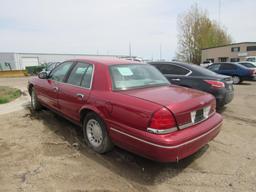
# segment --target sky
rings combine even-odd
[[[208,12],[210,18],[219,22],[219,3],[221,1],[220,22],[231,35],[233,38],[234,42],[251,41],[256,41],[256,30],[255,13],[256,1],[250,0],[141,0],[21,0],[0,0],[0,52],[29,52],[52,53],[102,54],[108,54],[129,55],[129,42],[131,45],[132,55],[140,56],[146,59],[152,59],[156,60],[160,58],[160,46],[161,48],[161,58],[168,60],[173,59],[177,50],[178,41],[177,40],[178,31],[177,26],[177,18],[186,11],[195,3]]]

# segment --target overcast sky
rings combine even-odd
[[[171,59],[174,57],[177,50],[177,17],[189,8],[193,3],[197,2],[201,8],[208,9],[209,17],[218,21],[218,6],[219,0],[111,0],[6,0],[0,0],[1,5],[0,18],[0,52],[39,52],[62,53],[107,54],[129,54],[129,42],[131,42],[132,48],[132,54],[144,57],[150,59],[159,59],[160,45],[162,45],[162,58]],[[255,19],[256,1],[250,0],[222,0],[221,11],[221,24],[225,25],[235,42],[246,41],[256,41],[256,24]]]

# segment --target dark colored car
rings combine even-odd
[[[168,81],[157,69],[150,65],[132,61],[109,58],[84,58],[82,59],[72,60],[61,63],[48,74],[47,72],[41,72],[38,77],[34,77],[29,80],[28,89],[31,96],[31,104],[33,111],[40,110],[42,105],[65,117],[76,124],[82,127],[85,141],[94,150],[99,153],[104,153],[110,150],[114,144],[140,155],[148,158],[164,162],[178,161],[196,152],[219,134],[222,118],[215,110],[216,103],[213,96],[204,92],[172,85]]]
[[[208,67],[208,69],[215,72],[219,74],[227,75],[232,77],[233,81],[234,84],[238,84],[242,82],[242,81],[251,80],[255,80],[256,74],[256,70],[248,68],[244,66],[237,63],[214,63]]]
[[[173,84],[177,85],[191,88],[196,89],[210,93],[215,96],[217,103],[217,107],[220,108],[232,101],[234,94],[233,83],[231,77],[217,74],[209,70],[202,67],[196,65],[176,62],[151,62],[150,64],[154,66]]]

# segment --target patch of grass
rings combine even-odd
[[[1,104],[7,103],[21,96],[21,91],[19,89],[7,87],[8,86],[0,86],[0,104]]]

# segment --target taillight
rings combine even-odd
[[[150,121],[150,124],[148,129],[146,130],[152,133],[161,134],[171,133],[172,132],[177,131],[177,127],[175,118],[169,110],[165,108],[161,108],[161,109],[155,112],[152,117]]]
[[[256,75],[256,70],[255,69],[251,69],[253,70],[250,70],[250,74],[252,75]]]
[[[209,84],[214,88],[224,88],[225,86],[225,84],[224,83],[220,81],[210,80],[204,80],[205,82]]]

